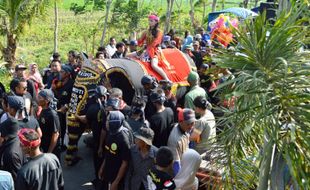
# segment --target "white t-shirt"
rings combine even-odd
[[[206,110],[206,113],[200,119],[195,122],[194,129],[198,133],[200,134],[200,142],[196,145],[195,150],[199,153],[201,154],[205,152],[208,148],[208,144],[212,143],[216,135],[215,118],[212,112],[208,110]]]
[[[117,51],[116,47],[109,44],[106,46],[106,51],[110,58],[111,58],[116,51]]]

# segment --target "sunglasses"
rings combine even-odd
[[[27,87],[20,87],[20,89],[25,90],[27,90]]]

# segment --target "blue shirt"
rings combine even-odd
[[[0,190],[14,190],[14,184],[13,179],[10,173],[5,171],[0,170]]]

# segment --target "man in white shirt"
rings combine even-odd
[[[108,55],[108,58],[111,58],[116,51],[117,51],[116,46],[116,41],[114,37],[111,37],[110,40],[109,44],[106,46],[106,51]]]

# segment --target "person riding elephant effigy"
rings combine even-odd
[[[142,47],[145,43],[146,45],[146,50],[141,56],[142,60],[148,60],[149,58],[151,65],[152,69],[158,73],[164,80],[169,80],[168,76],[166,74],[163,69],[159,66],[159,62],[162,60],[160,47],[162,40],[163,36],[163,32],[159,29],[159,18],[156,14],[152,14],[148,16],[149,22],[149,29],[143,33],[141,38],[139,39],[138,40],[138,46]],[[169,64],[165,66],[169,67]],[[166,61],[165,64],[167,64]]]

